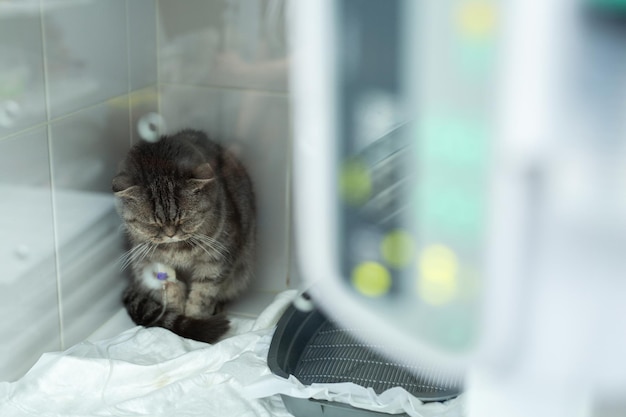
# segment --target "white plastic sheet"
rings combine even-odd
[[[290,416],[278,397],[266,399],[252,399],[242,396],[242,387],[269,373],[266,360],[268,344],[278,319],[295,294],[293,290],[278,295],[273,303],[255,320],[233,318],[231,336],[213,345],[184,339],[164,329],[135,327],[107,340],[96,342],[83,342],[63,352],[44,354],[24,377],[13,383],[0,383],[0,416],[4,417],[135,416],[174,417],[209,416]]]
[[[424,404],[397,387],[377,396],[374,392],[353,384],[318,384],[303,386],[294,377],[287,380],[271,375],[266,359],[275,325],[284,310],[295,296],[295,291],[287,291],[278,295],[256,320],[233,318],[233,327],[227,338],[214,345],[184,339],[164,329],[135,327],[113,338],[97,342],[83,342],[63,352],[44,354],[31,370],[21,379],[13,383],[0,383],[0,416],[6,417],[43,416],[47,417],[128,416],[180,417],[211,416],[290,416],[277,393],[282,393],[302,398],[328,399],[385,412],[407,412],[410,416],[439,417],[461,416],[461,402],[457,399],[446,403]]]
[[[304,385],[291,375],[289,379],[284,379],[273,375],[268,375],[249,385],[243,389],[247,397],[265,397],[279,393],[296,398],[311,398],[348,404],[358,408],[393,414],[405,413],[412,417],[463,417],[463,400],[462,396],[442,403],[438,402],[424,403],[400,387],[391,388],[380,394],[376,394],[374,390],[351,383],[318,384]]]

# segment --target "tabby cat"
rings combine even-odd
[[[132,247],[123,258],[125,266],[130,266],[132,271],[131,281],[123,296],[123,301],[130,316],[137,325],[164,327],[181,336],[210,343],[217,341],[229,328],[229,321],[220,312],[224,303],[236,297],[244,290],[251,278],[255,248],[255,202],[251,181],[244,167],[234,155],[199,131],[185,130],[171,136],[163,136],[157,143],[141,142],[130,150],[112,184],[118,210]]]

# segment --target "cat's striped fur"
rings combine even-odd
[[[132,269],[131,281],[124,294],[123,301],[132,319],[139,325],[164,327],[182,336],[211,343],[215,341],[229,329],[228,319],[219,313],[223,304],[239,295],[251,279],[255,247],[255,202],[251,181],[243,165],[229,152],[199,131],[185,130],[174,135],[162,137],[157,143],[142,142],[134,146],[129,152],[112,184],[117,200],[117,208],[128,234],[131,246],[123,262]],[[167,280],[163,287],[159,281],[152,281],[148,271],[156,264],[166,265],[175,271],[176,280]]]

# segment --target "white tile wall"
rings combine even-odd
[[[124,243],[118,233],[120,222],[115,212],[110,191],[110,183],[118,164],[130,147],[129,114],[128,97],[123,96],[72,114],[50,123],[53,183],[54,188],[57,246],[61,287],[62,321],[64,333],[64,343],[68,345],[79,341],[96,326],[103,323],[119,308],[123,278],[115,264]]]
[[[130,74],[130,80],[131,90],[136,90],[157,84],[157,61],[156,12],[156,0],[131,0],[127,2],[128,8],[129,52]]]
[[[3,197],[0,201],[1,264],[10,266],[0,283],[0,316],[13,318],[0,324],[0,380],[17,378],[45,351],[63,348],[84,338],[121,307],[120,293],[125,279],[115,263],[122,250],[119,221],[113,209],[110,182],[119,161],[130,146],[134,120],[144,113],[157,111],[156,18],[156,0],[22,0],[0,1],[0,186]]]
[[[299,285],[289,277],[291,265],[289,184],[290,146],[289,107],[287,93],[288,54],[284,22],[286,5],[285,0],[188,0],[176,3],[165,0],[158,0],[158,44],[161,108],[169,133],[188,126],[204,130],[217,140],[235,147],[249,170],[255,185],[258,204],[258,258],[256,278],[252,286],[254,292],[274,292]]]
[[[41,126],[0,141],[0,228],[2,235],[0,242],[0,258],[4,271],[0,279],[0,314],[3,318],[0,326],[0,380],[13,379],[32,365],[40,353],[40,348],[57,349],[61,347],[56,274],[56,256],[53,225],[52,198],[50,186],[50,167],[46,129]]]
[[[38,1],[27,0],[20,3],[14,2],[0,2],[0,137],[8,135],[45,121],[46,117],[43,66],[42,41]]]
[[[126,27],[126,0],[88,1],[43,0],[44,12],[44,34],[46,45],[46,67],[51,118],[55,118],[128,92],[128,43]]]
[[[208,88],[199,88],[195,86],[181,85],[161,85],[159,90],[161,105],[161,110],[168,132],[172,133],[187,127],[204,130],[210,136],[217,140],[223,140],[222,136],[222,127],[220,123],[220,117],[222,113],[223,95],[223,90]]]
[[[78,112],[50,123],[54,184],[57,189],[68,189],[109,193],[111,180],[115,173],[118,163],[129,149],[130,141],[128,97],[120,97]]]
[[[159,0],[160,23],[159,32],[159,59],[161,82],[241,88],[285,92],[287,88],[287,72],[288,62],[284,21],[286,0],[188,0],[180,2]]]

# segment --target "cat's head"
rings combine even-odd
[[[205,163],[198,166],[192,170],[191,177],[187,176],[165,175],[153,178],[147,183],[142,182],[140,175],[133,175],[123,171],[112,180],[112,188],[117,201],[117,209],[121,216],[128,232],[136,242],[149,242],[159,244],[176,242],[188,240],[198,233],[204,222],[211,217],[212,205],[211,190],[214,179],[214,175],[210,165]]]

